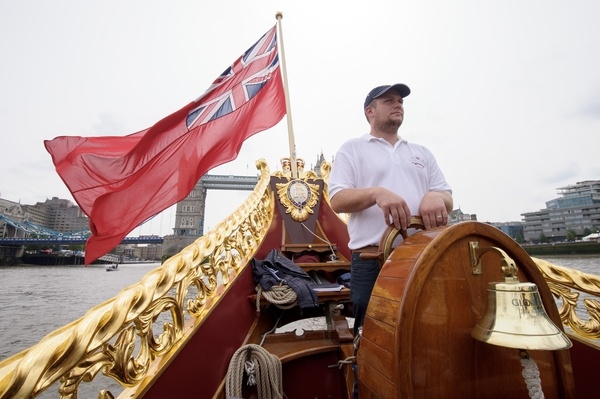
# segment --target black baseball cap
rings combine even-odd
[[[365,110],[372,100],[382,95],[392,88],[394,90],[403,98],[407,97],[411,92],[410,88],[407,85],[399,83],[399,84],[379,86],[371,90],[367,96],[364,103],[364,108]]]

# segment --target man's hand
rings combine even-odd
[[[419,208],[419,214],[421,215],[425,229],[429,229],[435,227],[447,225],[448,221],[448,209],[452,210],[453,203],[451,195],[447,192],[437,192],[433,191],[426,194],[421,201]]]
[[[396,228],[400,230],[406,230],[410,224],[411,212],[405,200],[400,196],[382,187],[376,187],[373,196],[375,204],[379,206],[382,210],[386,225],[393,223]]]
[[[400,230],[406,230],[410,224],[411,212],[405,200],[400,196],[382,187],[371,187],[362,189],[345,189],[340,191],[331,198],[332,209],[336,212],[341,213],[347,213],[358,212],[374,205],[381,207],[386,226],[393,223],[396,228]],[[419,209],[419,214],[423,219],[423,223],[426,229],[439,226],[446,225],[448,221],[448,212],[452,211],[453,203],[452,197],[449,192],[441,191],[437,192],[433,191],[428,193],[423,197]]]
[[[411,215],[410,210],[405,200],[400,196],[382,187],[368,187],[370,188],[352,189],[344,189],[335,194],[331,199],[331,205],[333,210],[338,213],[351,213],[361,211],[375,205],[379,206],[382,210],[386,226],[393,222],[396,229],[407,229],[409,225]]]

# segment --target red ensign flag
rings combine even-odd
[[[72,137],[62,136],[45,142],[46,149],[51,155],[57,171],[78,204],[90,219],[91,234],[86,245],[85,263],[89,264],[113,249],[134,229],[146,220],[186,197],[201,177],[212,168],[235,159],[245,139],[278,123],[286,113],[286,109],[277,48],[276,27],[273,27],[257,42],[219,76],[201,97],[147,129],[127,136],[117,137]]]

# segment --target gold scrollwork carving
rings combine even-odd
[[[560,317],[563,324],[569,327],[577,334],[589,339],[600,339],[600,301],[597,300],[600,296],[600,279],[596,276],[584,273],[576,270],[554,265],[542,259],[534,258],[533,259],[545,278],[551,291],[562,303],[559,310]],[[588,320],[583,320],[577,312],[579,300],[583,293],[591,296],[595,299],[589,298],[583,298],[582,302],[588,316]]]
[[[320,168],[320,171],[323,181],[327,184],[329,180],[330,173],[332,168],[332,163],[326,161],[322,161]]]
[[[0,398],[27,398],[34,397],[57,381],[61,381],[58,391],[61,398],[76,398],[80,383],[92,381],[100,371],[129,389],[148,379],[148,371],[153,361],[164,365],[191,332],[184,328],[188,320],[198,326],[219,297],[226,293],[230,284],[253,257],[257,246],[267,232],[274,210],[273,192],[269,189],[270,175],[266,162],[261,159],[255,164],[260,171],[259,181],[245,203],[214,228],[160,266],[146,274],[140,282],[123,290],[115,297],[93,308],[82,318],[47,335],[36,345],[0,362]],[[98,397],[104,399],[115,398],[109,390],[99,390]],[[156,337],[153,331],[162,327],[162,332]]]

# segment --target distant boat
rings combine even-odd
[[[106,268],[106,271],[118,271],[118,265],[120,264],[116,263]]]

